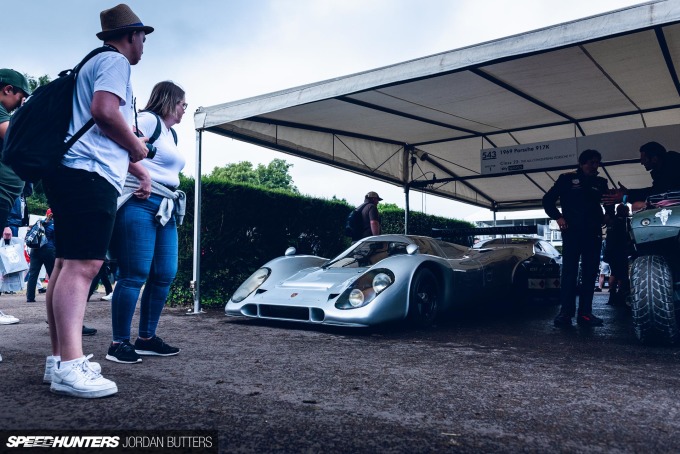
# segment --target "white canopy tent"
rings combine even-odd
[[[656,127],[663,131],[663,144],[669,149],[680,149],[680,87],[677,70],[680,60],[680,0],[660,0],[550,27],[373,70],[233,102],[198,109],[194,117],[197,134],[197,172],[200,176],[201,136],[206,131],[320,162],[404,187],[407,195],[410,188],[497,211],[539,208],[541,199],[563,169],[576,167],[574,163],[488,175],[483,172],[480,155],[482,150],[567,139],[598,150],[603,154],[603,173],[613,185],[619,181],[630,187],[648,186],[652,180],[638,161],[640,145],[655,138]],[[200,179],[197,179],[197,210],[200,205]]]

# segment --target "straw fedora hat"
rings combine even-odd
[[[105,40],[111,37],[122,33],[141,30],[148,34],[153,32],[154,28],[143,24],[137,15],[132,11],[128,5],[124,4],[120,4],[112,8],[105,10],[100,13],[100,18],[102,31],[95,35],[100,39]]]

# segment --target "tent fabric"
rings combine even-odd
[[[680,84],[677,73],[680,62],[680,1],[660,0],[550,27],[373,70],[233,102],[198,109],[195,115],[196,130],[211,132],[366,175],[379,180],[498,211],[536,208],[559,174],[565,171],[565,166],[500,175],[482,175],[480,150],[563,139],[594,140],[603,156],[603,174],[613,187],[619,181],[632,188],[651,184],[650,176],[638,162],[640,145],[635,138],[612,142],[610,133],[680,125]],[[665,147],[680,150],[680,128],[664,136]]]

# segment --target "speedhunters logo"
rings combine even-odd
[[[119,446],[120,442],[120,437],[116,436],[59,436],[55,437],[51,436],[9,436],[6,445],[9,448],[33,448],[37,447],[48,448],[115,448]]]
[[[0,431],[0,452],[12,452],[21,451],[27,448],[46,448],[50,450],[55,449],[61,451],[73,449],[80,453],[102,453],[130,452],[161,453],[171,452],[194,453],[218,453],[218,436],[216,431],[113,431],[109,432],[101,431],[41,431]]]

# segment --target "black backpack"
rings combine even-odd
[[[366,202],[352,210],[349,214],[346,221],[345,228],[345,235],[350,237],[354,240],[362,238],[363,228],[363,219],[362,212],[364,208],[369,202]]]
[[[92,51],[73,69],[62,71],[58,78],[45,85],[38,88],[12,116],[5,137],[2,153],[2,161],[12,167],[15,173],[24,181],[35,182],[53,171],[69,148],[90,128],[95,124],[92,118],[65,143],[65,140],[73,113],[73,106],[76,78],[79,70],[86,62],[99,53],[107,51],[115,51],[113,47],[103,46]]]

